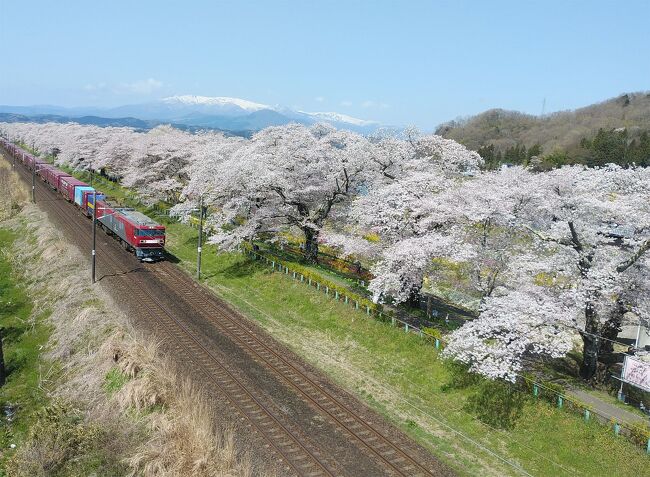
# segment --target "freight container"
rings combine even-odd
[[[67,173],[63,171],[57,169],[53,169],[55,170],[51,171],[49,177],[50,179],[49,184],[57,190],[61,189],[60,188],[60,183],[61,179],[66,177],[70,177],[71,176]]]
[[[74,202],[75,195],[74,191],[76,187],[89,187],[88,184],[73,177],[61,177],[59,184],[59,190],[64,197],[70,202]]]
[[[34,166],[34,162],[38,163],[40,161],[30,154],[26,153],[22,153],[24,154],[24,164],[31,170]]]
[[[44,180],[53,188],[58,189],[59,180],[61,176],[68,176],[68,174],[55,168],[54,166],[48,166],[42,168],[40,173]]]
[[[79,187],[75,187],[74,198],[74,203],[78,205],[80,207],[82,207],[83,203],[83,192],[86,191],[94,191],[94,188],[93,188],[89,186],[77,186]]]
[[[87,216],[91,216],[93,213],[94,205],[93,196],[93,191],[82,191],[82,210]],[[105,195],[98,191],[95,193],[98,204],[105,199]],[[97,211],[97,216],[99,217],[105,212],[101,206]]]
[[[39,166],[38,162],[36,165],[37,169],[37,175],[39,175],[43,181],[49,183],[49,175],[54,168],[51,166],[47,164],[40,164]]]

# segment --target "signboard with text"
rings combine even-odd
[[[630,384],[634,385],[646,391],[650,392],[650,362],[645,362],[630,356],[625,356],[625,360],[622,379]]]

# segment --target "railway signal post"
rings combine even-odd
[[[34,159],[34,163],[32,165],[32,189],[31,194],[32,198],[32,202],[35,203],[35,181],[37,169],[36,171],[35,157]]]
[[[201,264],[202,242],[202,231],[204,210],[203,201],[203,196],[200,196],[199,203],[199,223],[198,236],[197,259],[197,279],[200,280],[201,276]]]
[[[97,217],[96,212],[97,208],[96,203],[96,191],[93,191],[93,203],[92,226],[93,230],[92,235],[92,283],[95,284],[96,266],[95,260],[96,256],[96,219]]]

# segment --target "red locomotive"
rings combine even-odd
[[[164,258],[163,249],[165,242],[165,227],[143,214],[131,208],[115,206],[98,198],[96,213],[101,227],[109,234],[117,237],[125,249],[133,252],[140,261],[156,261]],[[91,194],[88,201],[88,207],[92,207],[93,198]]]
[[[98,223],[105,232],[119,240],[123,247],[134,254],[141,261],[155,262],[164,258],[165,232],[165,227],[143,214],[131,208],[112,205],[105,200],[105,196],[87,184],[50,165],[2,138],[0,142],[3,148],[17,160],[24,164],[30,170],[34,170],[37,175],[53,189],[59,192],[65,200],[73,203],[79,207],[84,215],[90,218],[95,210]]]

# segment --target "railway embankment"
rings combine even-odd
[[[106,475],[246,475],[264,473],[251,455],[240,452],[228,427],[221,426],[202,390],[180,376],[172,363],[162,356],[157,342],[135,330],[101,287],[90,287],[87,266],[78,249],[63,238],[40,209],[26,202],[28,193],[4,161],[0,161],[0,327],[2,333],[6,381],[0,388],[0,404],[4,413],[0,418],[0,475],[23,476]]]
[[[363,311],[357,311],[287,275],[274,273],[267,267],[242,255],[218,253],[213,247],[205,247],[203,257],[203,281],[237,309],[257,321],[265,330],[316,367],[333,377],[340,385],[360,398],[462,475],[640,475],[647,464],[646,452],[614,434],[611,428],[592,422],[587,423],[578,415],[572,414],[549,403],[529,398],[513,401],[509,395],[467,378],[463,373],[456,374],[441,360],[433,346],[424,346],[419,338],[369,319]],[[166,221],[168,235],[168,248],[188,272],[192,273],[196,262],[196,230],[173,221]],[[483,422],[478,415],[506,415],[507,428]],[[116,185],[107,184],[118,197],[130,192]]]

